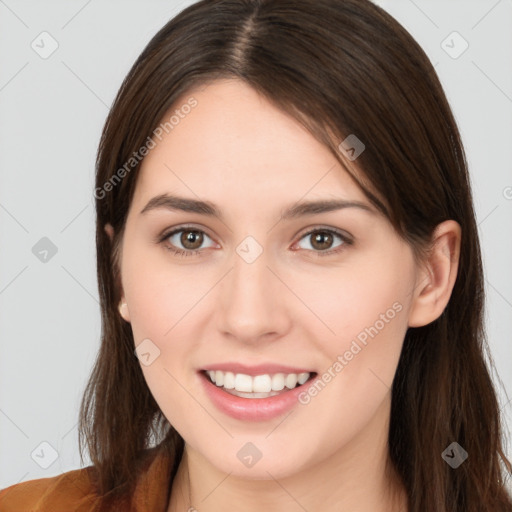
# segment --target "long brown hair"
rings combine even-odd
[[[157,33],[143,51],[124,80],[106,121],[98,152],[95,196],[97,215],[96,235],[98,280],[102,319],[101,347],[81,404],[79,435],[81,456],[86,445],[96,471],[98,491],[102,496],[129,500],[138,466],[149,447],[162,445],[173,461],[173,478],[183,451],[184,440],[167,421],[149,391],[136,356],[130,325],[121,319],[117,307],[120,299],[118,251],[140,164],[129,159],[148,142],[167,110],[188,91],[209,81],[230,76],[244,81],[281,109],[296,118],[345,165],[347,160],[341,158],[338,143],[353,133],[367,146],[356,162],[364,178],[353,176],[371,201],[387,216],[397,232],[421,256],[438,222],[454,218],[463,228],[458,276],[448,305],[436,322],[407,331],[392,390],[392,405],[389,438],[390,459],[407,491],[410,512],[442,512],[511,511],[512,502],[503,485],[503,471],[512,467],[504,455],[499,409],[485,357],[487,348],[483,323],[484,296],[482,262],[466,160],[459,132],[441,85],[428,57],[407,31],[385,11],[366,0],[203,0],[183,10]],[[470,455],[458,469],[451,468],[440,455],[454,441]],[[109,222],[116,234],[112,243],[103,228]]]

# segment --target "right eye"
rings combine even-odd
[[[211,239],[205,232],[194,227],[181,226],[163,235],[160,241],[165,244],[166,248],[178,256],[185,256],[196,255],[202,252],[198,249],[203,245],[205,238]]]

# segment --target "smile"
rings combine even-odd
[[[306,372],[298,374],[294,373],[284,374],[286,373],[264,374],[253,376],[241,373],[226,372],[218,370],[215,371],[211,370],[206,372],[211,382],[225,391],[236,396],[247,398],[264,398],[277,395],[287,387],[286,391],[294,388],[305,383],[310,377],[312,373]]]
[[[299,404],[298,397],[312,383],[317,372],[283,373],[283,372],[253,375],[217,370],[200,370],[198,374],[206,394],[213,405],[221,412],[233,418],[244,421],[266,421],[282,415]]]

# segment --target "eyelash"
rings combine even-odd
[[[343,243],[335,249],[324,251],[306,250],[314,253],[317,257],[331,256],[344,250],[348,246],[352,245],[353,241],[341,232],[331,228],[326,228],[316,227],[302,235],[299,239],[300,240],[314,233],[328,233],[339,237]],[[174,234],[186,231],[195,231],[208,236],[205,232],[193,226],[181,226],[163,235],[156,241],[159,243],[164,244],[164,247],[178,257],[187,257],[201,254],[202,250],[187,250],[175,249],[167,244],[166,241]]]

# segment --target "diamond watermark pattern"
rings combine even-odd
[[[252,263],[262,254],[263,250],[262,246],[251,236],[248,236],[237,246],[236,251],[242,259],[248,263]]]
[[[457,442],[453,442],[443,451],[441,455],[443,459],[449,465],[454,469],[456,469],[468,458],[468,454]]]
[[[453,59],[457,59],[469,48],[469,43],[464,39],[462,35],[456,31],[452,31],[441,43],[441,48]]]
[[[140,362],[145,366],[150,366],[160,355],[160,350],[156,344],[149,339],[145,339],[136,347],[135,352]]]
[[[43,59],[47,59],[58,49],[59,45],[56,39],[52,35],[45,31],[42,31],[31,43],[31,48]]]
[[[248,442],[237,452],[237,456],[239,459],[246,467],[251,468],[262,458],[262,453],[252,442]]]
[[[47,263],[57,253],[58,249],[56,245],[47,237],[42,237],[32,248],[32,253],[43,263]]]
[[[53,447],[49,442],[43,441],[31,452],[31,457],[41,468],[46,469],[52,465],[56,461],[59,456],[57,451]]]
[[[364,143],[354,134],[351,134],[347,137],[339,144],[338,149],[346,155],[348,159],[352,161],[356,160],[365,149]]]

